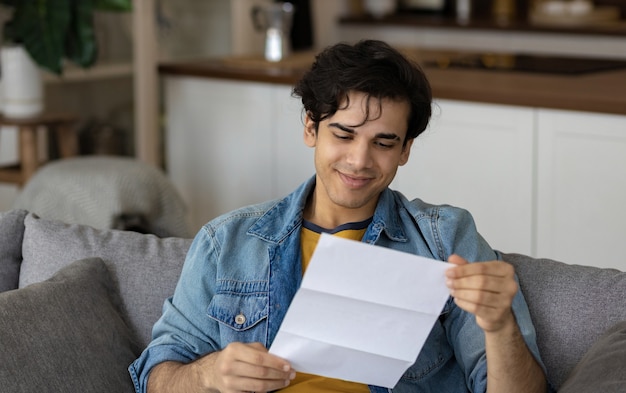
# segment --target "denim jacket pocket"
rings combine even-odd
[[[434,374],[450,360],[453,356],[453,352],[449,345],[444,330],[438,321],[434,326],[425,344],[416,361],[403,375],[400,382],[410,385],[417,383],[421,384]]]
[[[240,294],[234,293],[216,294],[212,299],[207,309],[207,313],[210,318],[219,322],[219,326],[221,341],[224,346],[231,342],[237,341],[242,342],[260,342],[266,345],[267,333],[268,299],[268,295],[256,292],[252,294]]]

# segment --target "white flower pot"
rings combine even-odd
[[[5,117],[10,118],[27,118],[36,116],[42,113],[43,109],[43,83],[40,71],[36,64],[22,46],[2,47],[0,54],[0,60],[2,84],[2,110]]]

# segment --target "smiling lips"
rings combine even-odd
[[[338,172],[340,178],[344,184],[350,188],[354,188],[355,189],[363,187],[367,185],[372,179],[368,177],[360,177],[348,175],[341,172]]]

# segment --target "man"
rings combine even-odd
[[[305,113],[304,144],[315,149],[315,176],[282,200],[246,207],[216,218],[202,228],[191,246],[174,296],[166,301],[162,318],[155,324],[152,343],[129,368],[138,392],[264,392],[278,390],[285,392],[382,392],[386,389],[295,372],[287,361],[267,352],[296,291],[321,232],[325,232],[457,264],[446,272],[451,295],[416,362],[410,367],[393,390],[400,392],[546,392],[547,386],[527,307],[517,285],[512,267],[501,260],[477,232],[468,212],[448,206],[432,206],[418,200],[410,201],[388,188],[399,166],[408,162],[412,141],[427,127],[431,112],[431,90],[422,70],[382,41],[363,41],[354,45],[338,44],[321,52],[310,70],[293,89],[302,100]]]

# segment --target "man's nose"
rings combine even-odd
[[[364,142],[356,141],[350,145],[350,147],[348,152],[347,159],[348,164],[353,168],[357,169],[366,168],[370,167],[372,162],[371,152],[371,148],[369,144]]]

